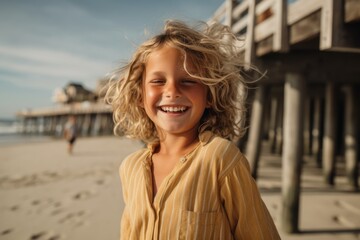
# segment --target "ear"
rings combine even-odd
[[[207,108],[211,108],[212,106],[211,99],[211,95],[208,91],[207,99],[205,108],[206,107]]]
[[[211,104],[210,101],[207,101],[205,108],[211,108]]]

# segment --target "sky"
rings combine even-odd
[[[55,91],[64,87],[70,82],[76,82],[80,83],[89,90],[94,90],[98,79],[102,78],[122,63],[130,58],[137,46],[150,36],[159,32],[165,19],[179,19],[192,22],[200,20],[205,21],[209,19],[216,10],[223,2],[222,0],[168,0],[164,1],[156,0],[101,0],[0,0],[0,118],[14,118],[17,111],[55,106],[52,100]]]

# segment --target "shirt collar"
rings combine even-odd
[[[199,134],[199,140],[201,145],[204,146],[208,143],[210,142],[210,140],[216,135],[212,132],[210,131],[205,131],[200,133]],[[158,146],[159,146],[159,141],[155,141],[153,142],[148,144],[147,147],[147,148],[151,154],[153,154]]]

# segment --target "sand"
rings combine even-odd
[[[299,233],[293,234],[288,234],[282,231],[280,220],[281,210],[281,177],[282,173],[281,166],[281,156],[263,153],[260,160],[259,177],[257,183],[261,191],[261,195],[273,218],[283,240],[360,240],[360,196],[359,191],[354,191],[349,185],[345,177],[344,166],[343,159],[338,159],[335,182],[335,186],[329,186],[323,183],[322,170],[316,166],[315,159],[309,156],[304,157],[302,172],[299,214]]]
[[[73,155],[68,155],[66,151],[66,143],[60,140],[43,143],[33,143],[2,147],[0,149],[0,239],[18,240],[43,239],[49,240],[66,239],[82,240],[119,239],[119,223],[123,204],[120,183],[118,175],[118,167],[125,156],[139,148],[141,144],[131,141],[113,137],[97,137],[95,138],[79,139],[75,146]]]
[[[75,145],[73,156],[66,153],[66,142],[62,140],[55,140],[47,142],[21,144],[0,147],[0,240],[61,240],[65,239],[76,240],[114,240],[119,239],[119,226],[123,205],[120,183],[118,175],[118,167],[125,156],[141,147],[141,143],[117,137],[96,137],[92,138],[80,138]],[[338,177],[336,187],[330,188],[322,184],[321,170],[313,166],[311,159],[307,159],[302,180],[302,185],[300,217],[300,234],[287,234],[281,231],[279,220],[281,197],[281,157],[263,154],[261,159],[258,183],[262,196],[280,231],[283,240],[325,240],[336,239],[347,240],[360,239],[360,194],[347,189],[344,177]]]

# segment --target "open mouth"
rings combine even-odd
[[[182,106],[178,106],[174,107],[170,106],[163,106],[159,108],[161,109],[160,110],[167,113],[182,113],[186,111],[187,109],[188,111],[188,107]]]

